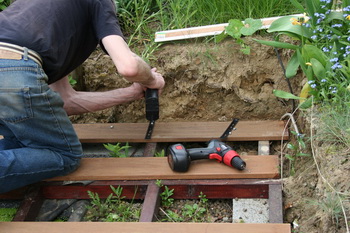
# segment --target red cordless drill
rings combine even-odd
[[[168,148],[168,162],[172,170],[178,172],[185,172],[187,171],[192,160],[207,159],[215,159],[227,165],[235,168],[239,170],[245,170],[246,164],[240,157],[236,151],[235,151],[229,146],[218,140],[214,139],[208,142],[208,148],[199,148],[187,149],[181,144],[174,144]]]

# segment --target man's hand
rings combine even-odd
[[[153,81],[149,84],[147,85],[143,84],[144,87],[152,89],[158,89],[159,91],[159,93],[161,93],[164,87],[165,83],[163,76],[158,72],[156,68],[152,68],[151,71],[151,73],[153,77]]]
[[[132,85],[124,89],[128,89],[130,94],[134,97],[134,100],[136,100],[144,98],[145,91],[145,87],[142,85],[138,83],[133,83]]]

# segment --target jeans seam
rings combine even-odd
[[[1,179],[8,177],[22,175],[28,175],[37,174],[49,172],[56,171],[62,171],[65,169],[60,168],[62,169],[50,169],[38,171],[33,172],[17,173],[12,173],[8,175],[2,176],[0,176],[0,180]]]
[[[62,128],[61,125],[60,125],[55,113],[54,112],[48,97],[47,93],[43,93],[47,102],[49,106],[50,111],[55,120],[55,123],[58,128],[59,128],[59,133],[60,131],[61,135],[69,148],[69,152],[72,153],[73,153],[72,147],[71,146],[69,142],[69,141],[65,135],[65,133],[64,133]]]

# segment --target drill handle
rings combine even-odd
[[[216,152],[216,150],[212,148],[193,148],[191,149],[187,149],[189,155],[191,159],[191,160],[208,159],[209,159],[209,155]]]
[[[156,89],[151,89],[147,88],[145,92],[146,111],[146,119],[150,121],[155,121],[159,119],[159,105],[158,94],[158,90]]]

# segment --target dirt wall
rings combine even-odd
[[[272,93],[272,89],[280,89],[288,91],[287,83],[284,79],[283,71],[279,63],[275,52],[273,48],[259,44],[251,39],[247,39],[247,44],[251,45],[251,55],[245,55],[239,51],[239,46],[232,40],[227,40],[219,44],[199,42],[176,42],[164,44],[154,55],[151,65],[155,67],[164,75],[166,86],[160,98],[160,121],[229,121],[234,117],[243,120],[279,119],[285,113],[291,111],[291,104],[275,97]],[[98,49],[82,66],[83,79],[78,82],[82,89],[88,91],[102,91],[129,85],[125,80],[117,75],[115,68],[109,57]],[[110,109],[95,113],[86,114],[79,117],[74,117],[74,121],[79,123],[96,122],[145,122],[144,100],[140,100],[129,104],[120,105]],[[297,92],[300,88],[300,77],[291,79],[293,87]],[[280,51],[285,65],[289,54],[285,51]]]

